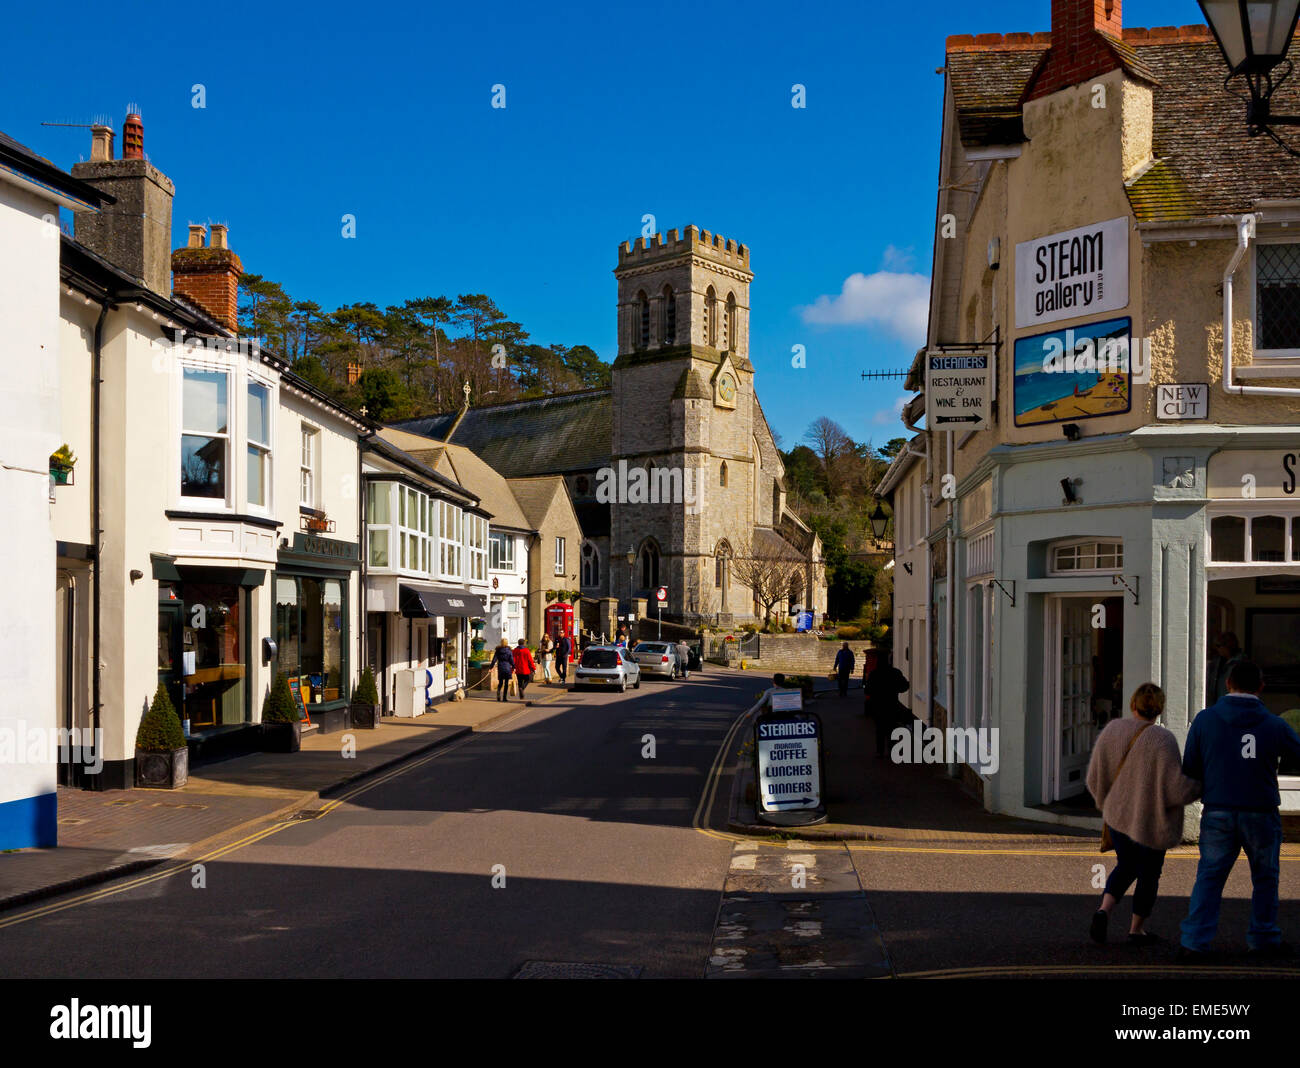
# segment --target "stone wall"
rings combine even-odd
[[[760,635],[759,658],[746,660],[748,667],[761,669],[765,672],[781,672],[826,677],[833,668],[836,654],[842,646],[842,641],[826,641],[807,635],[765,635]],[[849,646],[855,657],[853,677],[860,679],[863,665],[863,651],[877,648],[870,640],[849,641]]]

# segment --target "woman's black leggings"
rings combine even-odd
[[[1105,892],[1120,900],[1136,879],[1137,883],[1133,898],[1133,915],[1143,918],[1150,917],[1156,900],[1165,855],[1165,851],[1150,848],[1111,828],[1110,834],[1115,846],[1117,862],[1106,883]]]

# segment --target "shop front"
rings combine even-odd
[[[281,548],[274,576],[271,633],[275,646],[273,669],[286,675],[308,718],[325,734],[348,726],[351,624],[352,576],[360,567],[356,543],[297,532],[290,548]]]
[[[256,631],[251,610],[256,591],[265,584],[265,570],[176,564],[166,558],[155,555],[153,565],[158,582],[157,644],[159,682],[165,685],[189,738],[202,744],[248,728],[254,721],[251,680]]]

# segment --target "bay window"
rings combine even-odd
[[[228,374],[224,371],[212,371],[186,367],[182,376],[181,496],[225,501],[228,495],[227,482],[230,428],[228,414]]]
[[[368,538],[368,560],[370,567],[389,568],[391,533],[389,527],[391,511],[391,494],[393,487],[391,483],[373,482],[368,485],[367,510]]]
[[[469,514],[466,518],[468,530],[468,553],[469,573],[467,577],[469,581],[486,581],[488,558],[488,520],[484,517]]]
[[[462,573],[463,514],[460,508],[445,501],[439,501],[439,554],[440,574],[445,578],[459,579]]]

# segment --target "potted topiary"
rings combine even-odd
[[[175,789],[185,785],[188,778],[188,750],[180,721],[164,685],[160,682],[152,703],[142,718],[137,731],[135,765],[135,786],[143,788]]]
[[[277,673],[274,683],[264,699],[261,724],[263,751],[283,753],[296,752],[300,750],[300,716],[285,673]]]
[[[354,692],[350,709],[352,727],[364,729],[375,729],[379,724],[380,717],[379,698],[372,669],[368,665],[364,668]]]

